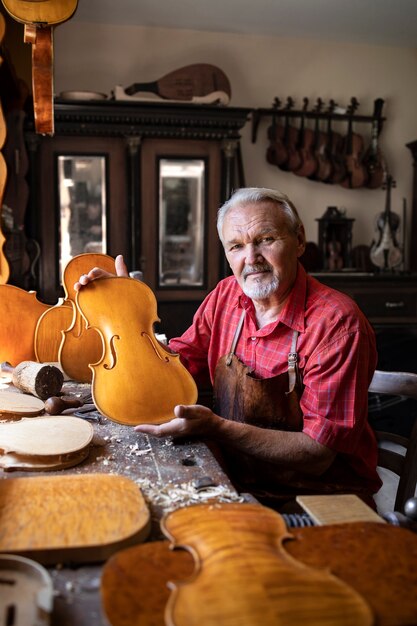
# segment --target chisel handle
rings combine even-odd
[[[52,396],[45,401],[45,410],[48,414],[53,415],[57,415],[61,414],[64,410],[68,409],[81,407],[84,403],[83,401],[76,398],[63,398],[55,396]]]

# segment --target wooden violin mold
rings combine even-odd
[[[151,289],[142,282],[131,278],[111,277],[93,281],[81,289],[76,298],[77,305],[87,323],[87,328],[95,329],[102,337],[102,358],[90,366],[93,372],[92,395],[97,409],[111,420],[124,424],[134,425],[142,423],[163,423],[174,418],[173,409],[178,404],[195,404],[197,397],[197,389],[193,378],[181,363],[178,355],[171,353],[159,344],[154,335],[153,324],[158,321],[156,299]]]

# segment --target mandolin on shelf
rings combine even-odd
[[[386,203],[384,212],[380,213],[377,217],[376,223],[377,227],[377,239],[372,242],[370,252],[370,258],[373,264],[383,270],[389,270],[393,269],[401,264],[403,259],[403,252],[397,240],[396,235],[400,222],[400,218],[395,212],[391,211],[391,189],[395,186],[395,182],[390,175],[387,175],[385,184],[383,188],[386,189]]]
[[[202,97],[217,92],[223,92],[230,100],[231,94],[231,90],[230,83],[227,77],[221,69],[215,66],[208,64],[192,64],[173,71],[155,81],[144,83],[135,83],[129,86],[124,90],[126,95],[132,96],[139,92],[152,93],[162,98],[174,100],[191,101],[197,97]]]

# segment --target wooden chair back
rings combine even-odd
[[[377,430],[375,432],[378,441],[379,451],[378,465],[391,471],[400,476],[394,506],[395,511],[403,513],[405,501],[414,496],[417,482],[417,418],[408,438],[394,433],[389,433]],[[417,374],[408,372],[393,372],[376,370],[369,388],[369,392],[411,398],[417,400]],[[395,444],[394,448],[384,447],[385,443]],[[397,446],[401,446],[406,450],[403,455]]]

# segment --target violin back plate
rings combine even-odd
[[[85,319],[89,328],[93,328],[100,334],[103,344],[103,357],[97,362],[90,365],[93,372],[92,385],[92,396],[99,411],[115,422],[130,425],[149,423],[159,424],[170,420],[174,417],[173,408],[179,404],[194,404],[197,400],[197,387],[191,375],[181,363],[178,355],[170,353],[157,342],[153,332],[153,324],[158,321],[156,299],[151,289],[143,283],[132,278],[113,277],[92,281],[77,294],[77,305]]]
[[[16,286],[0,284],[0,362],[8,361],[13,367],[24,361],[35,361],[34,339],[36,326],[39,318],[50,306],[39,301],[35,292],[29,292]]]
[[[24,418],[17,422],[5,423],[0,424],[0,466],[5,470],[46,471],[71,467],[80,463],[87,457],[94,432],[91,424],[76,417],[68,416],[51,416],[49,417],[35,417],[27,419]]]
[[[190,550],[196,561],[195,575],[186,581],[170,582],[172,592],[165,611],[166,624],[178,626],[197,624],[201,626],[246,624],[244,626],[297,626],[306,623],[312,626],[371,626],[375,620],[368,605],[358,593],[328,571],[310,568],[289,556],[282,544],[288,534],[282,517],[272,510],[256,504],[217,503],[192,506],[176,510],[163,520],[162,530],[174,544]]]
[[[306,565],[314,571],[331,572],[361,595],[374,613],[375,623],[379,626],[408,626],[415,623],[417,612],[417,567],[417,535],[406,528],[397,528],[387,524],[360,521],[352,523],[334,524],[323,526],[292,528],[283,541],[283,548],[292,558]],[[173,549],[169,541],[152,541],[121,551],[111,557],[104,566],[101,579],[101,597],[106,616],[112,626],[154,626],[164,624],[164,613],[173,581],[181,581],[182,585],[192,583],[196,576],[196,564],[190,550]],[[201,605],[201,613],[205,613],[205,605]],[[336,614],[333,624],[339,624]],[[310,624],[308,619],[299,624]],[[261,616],[259,624],[265,624]],[[274,625],[283,623],[277,619]]]
[[[34,396],[17,391],[1,390],[0,393],[0,417],[2,420],[10,418],[12,419],[17,417],[20,418],[26,416],[26,417],[37,416],[44,412],[45,406],[42,400]]]
[[[59,563],[64,561],[81,562],[104,561],[119,549],[133,545],[147,538],[150,530],[150,513],[139,488],[133,481],[124,476],[99,474],[79,475],[59,475],[10,478],[0,481],[0,510],[2,521],[2,529],[0,535],[0,552],[20,554],[44,564]]]

